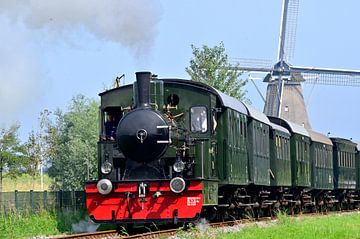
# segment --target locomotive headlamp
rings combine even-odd
[[[179,160],[176,160],[173,166],[174,171],[178,173],[182,172],[184,170],[185,166],[185,164],[182,160],[178,159]]]
[[[103,195],[107,195],[108,194],[112,191],[112,186],[113,188],[111,181],[108,179],[100,179],[102,180],[98,181],[97,186],[98,192]]]
[[[180,193],[184,191],[185,189],[185,181],[184,179],[179,177],[177,177],[173,178],[170,182],[170,188],[172,192],[176,193]]]
[[[102,163],[101,168],[101,172],[102,174],[106,174],[106,175],[111,173],[112,169],[112,164],[108,161],[104,161],[106,162]]]

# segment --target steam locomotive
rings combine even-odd
[[[101,223],[124,223],[161,221],[166,222],[194,221],[203,216],[210,220],[240,217],[250,212],[270,213],[275,209],[286,209],[293,212],[307,209],[314,210],[323,210],[334,207],[343,208],[358,207],[360,202],[360,146],[349,140],[341,138],[330,138],[283,119],[267,116],[248,105],[222,93],[207,85],[189,80],[171,79],[160,79],[148,72],[136,72],[136,83],[116,88],[100,93],[101,100],[100,113],[100,138],[98,144],[98,180],[86,182],[86,204],[91,220]]]

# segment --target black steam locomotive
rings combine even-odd
[[[101,93],[101,128],[98,146],[99,176],[97,181],[88,182],[86,186],[88,212],[94,222],[111,223],[167,221],[192,221],[204,216],[210,219],[232,217],[239,217],[250,212],[270,213],[275,209],[283,208],[291,211],[326,209],[334,207],[358,207],[360,200],[360,146],[349,140],[340,138],[330,138],[280,118],[268,117],[250,106],[220,92],[209,86],[194,81],[174,79],[160,79],[148,72],[136,72],[137,81],[133,84],[115,88]]]

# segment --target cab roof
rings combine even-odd
[[[329,145],[333,146],[333,144],[329,137],[326,136],[320,133],[310,130],[308,130],[309,133],[312,141],[317,142],[318,142]]]
[[[240,103],[244,104],[244,105],[247,109],[249,116],[250,116],[255,119],[266,124],[270,125],[270,122],[266,115],[260,111],[257,110],[251,106],[245,103],[238,101]]]
[[[269,116],[268,115],[269,120],[274,123],[284,127],[286,128],[292,133],[300,134],[305,136],[310,137],[310,135],[308,131],[302,126],[295,123],[289,121],[285,119]]]
[[[281,126],[274,123],[270,122],[270,125],[272,129],[280,131],[289,135],[289,136],[291,135],[289,131],[285,128]]]

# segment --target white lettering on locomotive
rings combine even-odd
[[[200,201],[200,197],[187,197],[187,206],[196,206]]]

